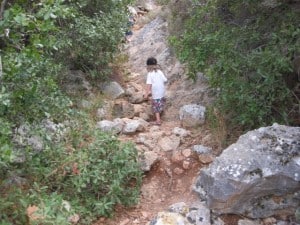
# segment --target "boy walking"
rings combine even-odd
[[[164,74],[159,68],[159,65],[157,65],[157,61],[154,57],[150,57],[149,59],[148,57],[146,64],[147,64],[147,68],[148,74],[147,72],[146,88],[146,92],[144,96],[144,98],[148,99],[149,95],[152,94],[152,99],[151,103],[152,105],[152,109],[155,115],[156,121],[153,123],[156,125],[161,125],[161,114],[163,110],[165,102],[165,97],[164,99],[165,91],[165,83],[167,79]]]

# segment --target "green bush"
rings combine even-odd
[[[298,24],[300,17],[292,5],[283,2],[273,7],[264,6],[261,1],[253,1],[249,3],[242,1],[236,1],[216,0],[200,4],[195,2],[190,9],[190,17],[184,20],[184,31],[170,38],[170,42],[174,47],[180,59],[188,64],[190,77],[194,79],[197,72],[202,70],[209,79],[211,86],[219,91],[216,105],[227,119],[227,123],[232,127],[241,127],[244,131],[277,122],[291,125],[294,118],[289,117],[293,104],[300,104],[286,84],[287,77],[292,74],[292,58],[300,48],[300,43],[299,39],[300,31]]]
[[[115,204],[129,205],[136,204],[138,199],[142,176],[141,170],[137,161],[137,152],[135,148],[132,144],[122,144],[112,135],[99,132],[88,132],[89,129],[83,129],[79,128],[71,131],[72,136],[71,140],[72,146],[69,146],[70,153],[59,148],[54,153],[52,148],[46,151],[44,156],[35,156],[33,160],[37,164],[32,167],[36,170],[31,173],[38,177],[44,177],[38,182],[48,187],[48,191],[60,193],[74,208],[78,210],[84,224],[98,216],[111,216]]]
[[[20,225],[27,224],[26,209],[26,202],[25,198],[24,193],[21,188],[12,188],[10,189],[0,190],[1,197],[0,200],[0,224],[3,225]]]
[[[114,54],[117,53],[120,42],[124,35],[127,22],[126,5],[127,1],[109,1],[98,3],[91,1],[67,2],[59,0],[40,3],[21,1],[6,2],[0,25],[0,31],[8,30],[7,35],[3,33],[0,40],[3,71],[1,83],[2,87],[1,99],[5,96],[5,104],[0,105],[0,115],[18,125],[26,121],[33,122],[49,116],[62,120],[67,111],[66,108],[70,106],[70,102],[61,87],[64,71],[71,69],[79,69],[89,73],[92,78],[105,79],[111,72],[110,63],[112,62]]]
[[[96,78],[101,80],[106,79],[111,72],[110,64],[113,60],[113,57],[119,52],[119,44],[124,38],[127,27],[128,19],[127,6],[132,0],[120,1],[103,1],[99,2],[95,1],[85,1],[80,1],[76,4],[69,3],[75,12],[74,17],[65,19],[61,23],[60,32],[56,35],[63,41],[60,46],[60,51],[55,53],[55,59],[59,62],[63,62],[72,69],[79,69],[89,74],[92,79]]]
[[[108,216],[112,214],[113,208],[116,204],[132,205],[137,201],[142,174],[137,163],[137,152],[132,144],[121,144],[115,136],[94,131],[94,127],[79,125],[88,115],[77,118],[79,123],[72,122],[69,135],[65,136],[59,143],[52,140],[44,130],[31,131],[43,139],[44,151],[36,152],[28,145],[17,146],[13,140],[13,129],[25,124],[39,124],[44,119],[49,118],[56,122],[61,122],[78,115],[63,88],[63,73],[71,69],[79,69],[93,74],[92,78],[105,78],[109,74],[111,61],[118,48],[127,25],[126,6],[129,1],[64,1],[60,0],[48,1],[17,1],[3,1],[4,11],[0,23],[0,31],[7,31],[0,34],[1,60],[3,72],[0,79],[0,171],[1,177],[0,186],[1,200],[0,198],[1,224],[26,224],[28,219],[26,215],[26,210],[30,205],[37,206],[40,219],[30,223],[45,224],[69,224],[68,217],[76,213],[80,215],[80,224],[90,224],[90,221],[101,215]],[[17,162],[13,160],[17,150],[26,158],[25,162]],[[22,178],[27,182],[19,185],[10,183],[12,178]],[[70,204],[69,212],[64,206]]]
[[[132,143],[122,143],[113,135],[92,130],[92,127],[78,123],[73,123],[73,127],[65,137],[66,143],[55,144],[52,140],[44,140],[45,148],[42,152],[36,153],[27,148],[26,162],[22,164],[8,164],[3,173],[3,181],[0,185],[0,190],[4,197],[1,201],[5,202],[5,204],[1,204],[0,208],[3,213],[1,220],[16,224],[23,224],[24,218],[26,219],[26,209],[30,206],[36,206],[39,210],[35,213],[41,218],[34,222],[38,224],[69,224],[68,218],[74,214],[78,214],[80,218],[80,224],[89,224],[99,216],[112,216],[113,210],[116,204],[121,204],[127,206],[133,205],[137,203],[139,197],[142,178],[142,172],[139,164],[137,160],[137,151]],[[25,178],[26,182],[15,192],[13,186],[6,186],[11,173],[8,171],[14,171],[14,176]],[[15,207],[18,207],[18,212],[11,209]],[[20,221],[17,223],[11,221]]]

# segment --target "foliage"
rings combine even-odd
[[[26,156],[27,160],[23,165],[23,170],[17,170],[16,175],[25,178],[27,184],[34,184],[19,189],[20,195],[14,194],[14,191],[6,191],[6,196],[3,200],[6,204],[1,205],[2,212],[5,212],[2,219],[8,221],[23,221],[24,214],[30,205],[36,206],[39,210],[34,214],[40,218],[36,220],[37,224],[68,224],[68,218],[76,213],[80,216],[80,224],[89,224],[98,216],[111,216],[115,205],[118,204],[129,206],[137,203],[142,177],[142,172],[137,161],[137,152],[133,144],[127,143],[122,143],[115,137],[110,134],[92,130],[87,124],[74,123],[73,127],[65,138],[66,142],[56,144],[52,140],[44,141],[45,145],[45,150],[41,153],[28,151]],[[7,171],[11,170],[17,166],[11,164]],[[14,211],[10,208],[18,206],[19,211]],[[8,172],[4,177],[10,180]],[[3,184],[9,182],[5,179]]]
[[[58,85],[63,70],[70,69],[79,69],[90,73],[93,78],[106,78],[111,71],[109,63],[113,60],[114,55],[118,50],[118,45],[124,36],[127,20],[126,4],[131,1],[112,1],[98,2],[90,1],[68,2],[60,0],[55,1],[33,2],[16,1],[7,4],[3,17],[0,21],[1,39],[0,43],[3,62],[3,77],[2,84],[5,88],[3,93],[8,97],[7,101],[11,104],[5,110],[1,107],[1,116],[9,117],[9,120],[16,120],[20,123],[24,120],[39,120],[49,114],[60,116],[57,112],[61,112],[65,106],[69,106],[68,99],[63,96]]]
[[[12,131],[11,130],[10,123],[0,118],[0,153],[1,151],[0,160],[0,174],[1,178],[8,165],[9,160],[10,162],[11,155],[11,151],[12,147],[11,138]]]
[[[62,21],[63,29],[59,35],[60,39],[65,40],[64,44],[61,45],[61,52],[55,54],[56,60],[65,62],[65,64],[69,64],[72,69],[80,69],[90,74],[92,78],[106,79],[111,72],[110,64],[118,50],[119,43],[123,40],[127,24],[128,17],[126,7],[131,2],[130,0],[122,1],[112,1],[81,1],[74,7],[77,13],[75,14],[74,18]]]
[[[1,195],[0,202],[0,212],[1,210],[0,219],[0,224],[3,225],[8,225],[13,224],[20,225],[25,224],[27,223],[26,212],[26,203],[24,203],[24,196],[22,192],[21,188],[14,188],[6,190],[5,189],[5,194],[3,190],[0,190]]]
[[[0,51],[2,63],[0,78],[0,171],[1,176],[0,187],[0,216],[1,224],[28,224],[26,210],[30,205],[38,207],[36,214],[41,217],[30,223],[45,224],[70,224],[68,217],[78,213],[81,219],[81,224],[88,224],[93,219],[100,215],[110,216],[115,204],[133,205],[137,200],[139,188],[141,181],[141,173],[136,158],[137,154],[136,150],[132,144],[121,144],[116,138],[111,135],[94,131],[94,127],[82,125],[80,121],[85,121],[88,115],[75,118],[79,121],[70,123],[69,134],[56,141],[42,129],[30,131],[35,135],[43,140],[43,150],[39,151],[33,149],[25,138],[19,144],[15,136],[15,129],[25,124],[40,124],[43,119],[50,119],[56,123],[62,122],[79,114],[72,107],[73,105],[62,86],[65,71],[77,69],[90,73],[90,78],[105,79],[111,71],[110,65],[124,36],[124,32],[127,25],[127,14],[126,7],[131,1],[115,1],[111,0],[99,1],[91,1],[87,0],[73,1],[56,0],[50,1],[17,1],[3,1],[4,11],[0,11]],[[17,152],[26,160],[18,162],[15,157]],[[15,181],[19,179],[26,182],[20,184]]]
[[[174,47],[180,59],[189,65],[189,76],[194,79],[197,71],[203,71],[209,78],[210,84],[219,91],[217,103],[220,112],[226,115],[227,121],[230,126],[241,127],[246,130],[271,124],[275,121],[290,124],[292,119],[288,116],[295,98],[286,83],[292,73],[292,59],[300,48],[300,30],[298,26],[300,20],[299,13],[293,9],[293,6],[283,2],[274,6],[266,6],[260,1],[254,1],[250,2],[242,1],[212,0],[205,3],[194,2],[188,10],[191,16],[184,20],[184,31],[170,38],[170,42]]]

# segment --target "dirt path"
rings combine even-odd
[[[185,140],[180,146],[180,151],[186,151],[186,156],[182,158],[172,152],[166,152],[162,151],[158,152],[160,160],[156,164],[152,166],[151,170],[145,174],[141,191],[141,195],[139,204],[131,208],[125,208],[121,206],[116,207],[115,217],[111,219],[101,218],[93,225],[131,225],[133,224],[144,225],[151,221],[160,211],[167,210],[169,206],[175,203],[184,202],[189,205],[198,199],[192,188],[195,179],[200,169],[203,165],[200,163],[197,155],[193,155],[189,150],[191,146],[199,143],[199,140],[206,140],[210,132],[204,127],[197,130],[192,131],[190,137]],[[175,127],[180,127],[178,116],[178,112],[181,105],[184,104],[189,95],[193,96],[188,101],[193,101],[195,94],[189,92],[188,82],[185,77],[183,68],[171,54],[166,42],[167,32],[167,25],[165,20],[159,16],[162,9],[153,2],[149,1],[151,10],[148,14],[138,18],[133,29],[133,35],[130,40],[126,45],[124,51],[129,57],[127,65],[127,69],[130,74],[127,79],[127,83],[133,83],[138,86],[144,86],[146,72],[145,63],[147,57],[153,56],[157,58],[169,80],[167,97],[170,101],[167,105],[166,113],[162,118],[164,123],[159,127],[154,128],[149,126],[146,133],[153,129],[169,136]],[[137,136],[120,136],[121,139],[134,141]],[[182,165],[185,160],[186,166]]]

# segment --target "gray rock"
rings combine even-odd
[[[178,202],[180,203],[176,203],[170,206],[168,210],[170,212],[179,213],[183,215],[186,215],[188,213],[189,209],[188,205],[187,204],[183,202]]]
[[[31,147],[33,151],[38,152],[43,151],[46,141],[59,142],[64,136],[67,130],[65,125],[61,123],[57,124],[49,119],[45,119],[38,124],[24,124],[19,127],[15,130],[13,135],[14,149],[14,157],[13,161],[20,163],[25,162],[26,160],[24,149],[27,147]],[[43,136],[40,135],[43,134]]]
[[[115,99],[123,97],[125,95],[125,91],[124,90],[121,86],[121,85],[114,81],[112,82],[107,82],[101,85],[102,90],[104,94],[108,97],[112,99]]]
[[[44,146],[42,138],[38,136],[33,136],[29,138],[28,137],[27,143],[28,141],[28,145],[30,145],[34,151],[38,152],[42,151],[44,147],[43,148],[43,144]]]
[[[197,153],[198,154],[211,154],[212,152],[212,148],[203,146],[204,145],[194,145],[193,147],[193,151]]]
[[[203,202],[199,202],[195,203],[190,206],[183,202],[179,202],[172,205],[168,208],[168,212],[159,212],[157,217],[153,220],[152,220],[150,224],[159,225],[211,225],[210,218],[210,211],[205,205]]]
[[[190,104],[192,105],[185,105],[180,108],[179,113],[179,117],[183,127],[196,127],[204,124],[205,122],[205,114],[206,108],[203,106],[195,104]]]
[[[104,132],[111,132],[117,134],[121,132],[123,128],[123,127],[122,123],[117,120],[113,121],[105,120],[104,120],[97,122],[96,127],[98,129],[99,129]]]
[[[130,134],[128,135],[136,133],[137,131],[141,131],[145,130],[145,128],[142,123],[141,121],[137,120],[128,120],[125,124],[125,125],[122,132],[125,134]]]
[[[102,107],[97,109],[97,111],[96,115],[98,119],[109,119],[111,115],[112,107],[112,103],[110,102],[105,102],[102,106]]]
[[[114,124],[113,129],[117,132],[115,133],[119,133],[124,129],[122,128],[126,125],[125,124],[123,120],[119,118],[115,118],[113,121]]]
[[[300,223],[300,208],[299,206],[296,210],[295,215],[296,222]]]
[[[300,202],[300,163],[299,159],[300,151],[300,127],[291,127],[274,124],[273,126],[260,128],[242,135],[236,143],[230,146],[218,157],[214,161],[209,167],[201,170],[200,175],[196,183],[195,189],[203,200],[207,201],[208,206],[216,213],[227,213],[240,214],[252,218],[265,218],[273,215],[277,215],[284,211],[293,214]],[[278,197],[283,200],[277,202]]]
[[[178,213],[166,212],[159,212],[156,218],[151,221],[150,224],[151,225],[191,225],[193,224],[189,223],[185,217]]]
[[[211,225],[210,219],[211,220],[209,207],[208,209],[207,207],[204,203],[201,202],[191,207],[190,208],[190,209],[186,216],[189,222],[195,225]]]
[[[146,152],[139,157],[139,161],[141,165],[141,169],[146,172],[146,171],[150,171],[151,168],[153,164],[156,164],[154,163],[158,162],[159,158],[158,154],[155,154],[157,153],[150,151],[148,151]]]
[[[190,131],[187,130],[179,127],[175,127],[172,131],[173,135],[174,133],[175,135],[181,137],[179,138],[184,138],[190,135]]]
[[[57,124],[52,121],[48,119],[47,119],[43,121],[43,126],[46,128],[48,132],[53,133],[64,133],[66,131],[65,126],[64,124],[60,123]]]
[[[136,93],[129,97],[129,102],[135,104],[139,104],[143,102],[144,102],[144,100],[143,93],[137,92]]]
[[[246,219],[243,219],[238,221],[238,225],[260,225],[260,223],[258,222]]]
[[[180,143],[180,138],[174,135],[167,137],[165,137],[161,138],[158,142],[159,147],[164,151],[168,151],[175,150],[179,147]]]

